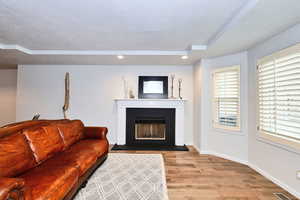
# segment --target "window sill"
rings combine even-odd
[[[239,135],[243,136],[246,134],[242,133],[242,132],[240,128],[230,128],[219,126],[213,126],[213,128],[212,129],[217,132],[222,133],[234,135]]]
[[[272,145],[286,150],[292,152],[299,154],[300,154],[300,141],[295,140],[276,135],[270,134],[266,132],[260,132],[258,133],[258,137],[257,139],[262,142],[267,143]]]

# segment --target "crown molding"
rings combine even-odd
[[[92,56],[97,55],[108,56],[123,55],[128,56],[132,55],[143,56],[181,56],[188,55],[194,51],[202,51],[207,49],[207,46],[203,45],[192,45],[186,50],[173,50],[175,51],[169,50],[32,50],[22,46],[15,44],[1,44],[0,42],[0,49],[7,50],[17,50],[30,55],[70,55],[74,56],[79,55],[90,55]]]
[[[7,44],[9,45],[5,44],[1,44],[0,42],[0,49],[7,50],[17,50],[27,54],[31,54],[32,52],[32,50],[30,50],[19,45],[13,44]]]

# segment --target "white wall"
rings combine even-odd
[[[248,87],[248,78],[247,73],[248,69],[247,52],[242,52],[242,53],[209,59],[203,59],[201,63],[202,73],[202,80],[201,103],[202,101],[201,110],[201,151],[218,155],[236,160],[241,162],[246,163],[248,159],[248,129],[247,125],[248,111],[248,95],[247,91]],[[212,105],[213,85],[212,74],[217,68],[234,66],[232,65],[240,65],[240,80],[241,84],[240,88],[241,94],[240,104],[241,114],[241,131],[227,131],[213,128],[212,121]]]
[[[16,118],[16,100],[17,80],[17,70],[15,69],[0,69],[0,127],[6,124],[10,123],[15,122]]]
[[[256,63],[258,59],[274,52],[295,44],[300,42],[300,24],[260,44],[249,51],[249,87],[249,114],[248,112],[249,120],[249,163],[274,181],[278,183],[286,189],[300,198],[300,180],[296,178],[296,171],[300,169],[300,152],[293,151],[292,149],[286,149],[277,145],[258,140],[256,126],[256,76]]]
[[[77,118],[82,120],[86,125],[107,126],[110,132],[108,136],[111,144],[116,142],[115,125],[116,110],[114,102],[114,99],[124,97],[122,77],[124,77],[129,81],[129,85],[133,87],[135,95],[137,95],[138,75],[166,75],[175,74],[177,79],[182,77],[183,81],[183,87],[182,96],[188,100],[186,105],[185,118],[186,127],[185,138],[186,144],[193,144],[193,66],[130,66],[126,65],[120,66],[104,66],[88,65],[84,66],[58,65],[47,66],[29,65],[21,65],[18,69],[17,115],[17,121],[31,119],[35,113],[40,113],[42,118],[62,118],[62,108],[64,100],[64,76],[66,72],[70,72],[71,92],[69,118]],[[175,89],[175,95],[178,96],[177,83]]]
[[[201,61],[200,61],[194,65],[194,108],[194,142],[193,140],[194,147],[196,147],[199,151],[201,148],[201,98],[202,78],[202,74]]]

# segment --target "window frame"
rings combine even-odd
[[[257,139],[263,142],[269,143],[276,146],[298,153],[299,153],[300,147],[300,139],[293,138],[289,136],[287,136],[280,134],[273,133],[260,129],[260,107],[259,102],[260,104],[259,97],[259,64],[266,61],[278,58],[280,56],[286,56],[290,54],[294,51],[299,51],[300,53],[300,43],[291,46],[281,50],[276,51],[266,56],[257,59],[256,64],[256,115]]]
[[[230,65],[232,66],[221,67],[214,70],[213,69],[212,75],[212,79],[213,85],[212,83],[213,89],[212,87],[213,92],[211,100],[212,106],[211,104],[212,112],[212,127],[221,131],[229,131],[240,132],[241,130],[241,86],[241,66],[239,65]],[[238,105],[237,126],[231,126],[221,125],[220,123],[216,123],[215,121],[216,117],[216,113],[217,109],[215,105],[216,100],[215,95],[215,74],[218,73],[222,72],[231,71],[232,70],[237,70],[238,72]]]

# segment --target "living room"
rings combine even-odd
[[[78,1],[10,1],[0,0],[0,183],[0,200],[17,199],[65,199],[88,200],[99,199],[115,200],[155,199],[159,200],[224,199],[300,199],[300,63],[300,2],[296,0],[237,0],[219,1],[215,0],[161,1]]]

